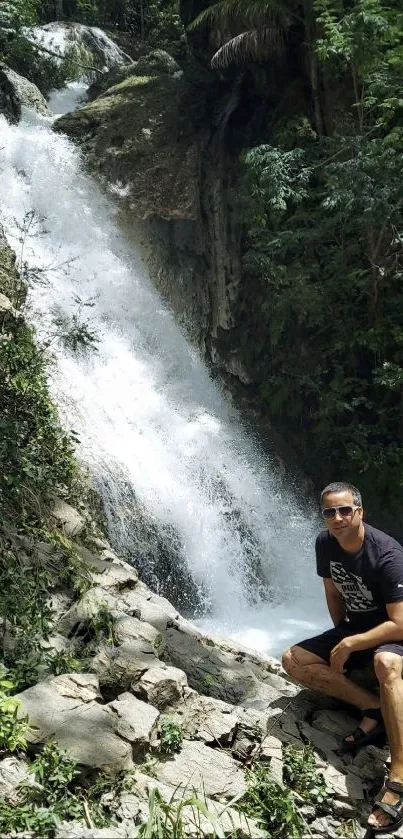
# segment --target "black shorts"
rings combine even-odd
[[[319,635],[300,642],[296,645],[305,649],[330,663],[330,655],[331,651],[341,640],[352,635],[358,634],[361,630],[352,627],[350,623],[346,621],[341,621],[337,626]],[[403,639],[401,642],[389,643],[383,644],[375,648],[359,651],[352,652],[346,662],[345,669],[348,671],[356,669],[362,669],[372,662],[373,657],[376,652],[390,652],[399,655],[403,657]]]

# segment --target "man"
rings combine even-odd
[[[361,711],[362,719],[357,729],[343,741],[343,750],[355,752],[365,744],[380,742],[386,730],[390,746],[391,758],[389,778],[380,792],[368,821],[368,826],[376,833],[391,832],[403,823],[403,683],[402,674],[403,652],[403,548],[391,537],[363,522],[363,507],[360,493],[353,485],[339,482],[328,485],[321,494],[321,507],[326,529],[319,534],[316,543],[317,573],[323,578],[326,600],[334,628],[320,635],[301,642],[284,653],[283,665],[288,674],[299,683],[356,706]],[[380,698],[349,680],[345,674],[351,669],[363,666],[372,660],[380,688]]]

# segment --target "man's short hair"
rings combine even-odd
[[[354,504],[359,507],[362,507],[362,499],[360,491],[353,485],[349,483],[345,482],[335,482],[326,486],[321,493],[320,499],[321,503],[321,507],[323,504],[323,500],[326,495],[332,493],[338,493],[347,491],[351,492],[353,499]]]

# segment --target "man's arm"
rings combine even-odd
[[[335,626],[346,617],[346,607],[342,596],[336,587],[332,579],[330,578],[323,578],[324,585],[327,604],[330,616]]]
[[[337,672],[343,672],[345,663],[352,652],[373,648],[385,643],[392,642],[403,641],[403,601],[387,604],[386,605],[389,620],[365,632],[345,638],[332,650],[330,662],[332,668]]]

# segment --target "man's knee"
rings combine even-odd
[[[402,677],[402,659],[399,655],[385,651],[374,654],[374,667],[375,673],[380,684],[383,684],[389,681]]]
[[[319,663],[325,663],[315,655],[297,645],[295,645],[283,653],[282,660],[282,664],[286,672],[290,675],[294,675],[298,672],[302,672],[308,666]]]
[[[292,653],[293,648],[290,648],[283,653],[282,658],[282,665],[285,671],[290,675],[292,673],[290,672],[295,666],[295,661],[293,657],[293,651]]]

